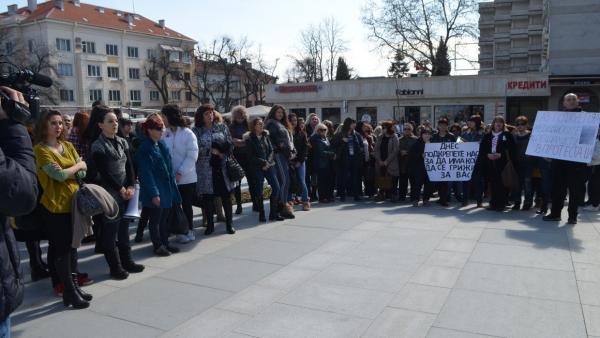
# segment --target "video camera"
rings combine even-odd
[[[40,100],[37,90],[31,88],[31,85],[36,85],[44,87],[48,87],[52,86],[52,79],[47,76],[36,73],[26,69],[16,70],[12,70],[7,73],[0,73],[0,86],[4,86],[12,88],[21,92],[29,105],[29,107],[15,101],[4,92],[0,91],[0,103],[3,110],[7,113],[8,117],[17,122],[24,123],[31,119],[35,119],[39,115],[40,105]]]

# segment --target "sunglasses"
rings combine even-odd
[[[515,124],[518,126],[525,126],[526,124],[527,123],[520,122]]]

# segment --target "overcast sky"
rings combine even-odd
[[[256,46],[261,45],[267,60],[280,59],[277,72],[281,80],[286,80],[286,70],[291,67],[290,55],[296,53],[300,31],[312,24],[317,24],[325,18],[333,16],[342,26],[344,39],[348,42],[347,46],[348,50],[344,55],[348,63],[361,77],[376,76],[386,76],[390,60],[380,51],[375,49],[375,44],[368,39],[368,32],[361,20],[361,11],[367,0],[190,0],[124,0],[120,1],[108,0],[85,0],[81,2],[129,11],[135,6],[135,12],[155,21],[165,18],[167,26],[200,42],[209,42],[213,39],[222,35],[228,35],[234,38],[246,37]],[[28,5],[26,0],[0,0],[4,12],[8,4],[17,3],[20,7]],[[473,53],[476,59],[477,53],[476,48]]]

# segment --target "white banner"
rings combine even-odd
[[[426,171],[431,182],[450,181],[467,181],[471,179],[471,176],[476,163],[479,152],[479,143],[475,142],[469,142],[465,143],[429,143],[425,145],[424,160]]]
[[[600,122],[600,113],[576,112],[542,111],[538,111],[526,153],[528,155],[586,163],[590,163],[593,154]]]

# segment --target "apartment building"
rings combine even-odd
[[[19,8],[15,5],[9,5],[7,12],[0,14],[0,28],[4,31],[2,48],[5,55],[16,52],[15,57],[27,57],[40,49],[48,50],[49,62],[55,70],[53,75],[59,84],[58,99],[60,107],[89,107],[95,100],[101,100],[111,106],[150,108],[157,108],[163,105],[164,97],[147,75],[153,60],[165,56],[170,62],[169,71],[176,71],[180,77],[169,77],[165,91],[169,102],[176,103],[185,108],[197,107],[197,102],[188,91],[189,87],[181,79],[192,79],[194,58],[193,51],[196,41],[167,27],[164,20],[153,21],[138,14],[82,3],[78,0],[52,0],[38,4],[36,0],[29,0],[27,7]]]

